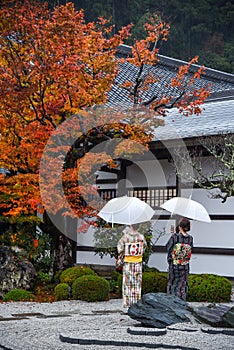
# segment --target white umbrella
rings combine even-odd
[[[167,201],[162,204],[161,207],[162,208],[172,213],[172,214],[176,214],[192,219],[199,221],[206,222],[211,222],[211,220],[207,211],[203,205],[198,202],[191,199],[192,198],[174,197]]]
[[[155,212],[148,204],[141,200],[136,197],[122,196],[124,197],[120,197],[112,199],[104,206],[98,214],[98,216],[108,222],[129,225],[143,222],[148,221],[151,219]]]

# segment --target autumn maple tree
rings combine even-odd
[[[126,144],[117,142],[114,152],[110,153],[105,149],[90,156],[85,166],[82,160],[95,145],[112,138],[130,139],[146,146],[151,139],[153,129],[158,123],[157,115],[166,116],[168,108],[176,107],[183,114],[201,113],[200,106],[209,94],[207,88],[196,89],[193,84],[203,73],[202,66],[193,74],[188,76],[191,65],[197,61],[197,57],[178,69],[178,75],[171,80],[170,95],[165,90],[146,99],[147,92],[158,79],[150,72],[149,67],[158,63],[158,42],[167,39],[169,27],[155,16],[144,26],[147,34],[144,40],[136,41],[126,61],[136,67],[136,78],[132,81],[125,80],[119,86],[129,97],[133,107],[127,111],[119,109],[118,111],[100,107],[107,101],[108,93],[113,85],[117,83],[115,79],[124,61],[116,58],[117,47],[130,35],[131,24],[121,29],[117,34],[113,34],[113,29],[108,20],[100,18],[95,22],[85,23],[83,11],[75,11],[73,3],[55,7],[51,12],[46,5],[36,1],[13,1],[0,9],[0,134],[1,161],[0,165],[4,170],[0,183],[0,209],[5,221],[16,222],[23,216],[30,222],[36,222],[46,232],[54,234],[56,228],[49,229],[50,221],[46,212],[50,211],[54,215],[60,213],[64,218],[68,215],[75,217],[92,216],[96,213],[91,204],[87,206],[82,197],[84,191],[92,193],[94,188],[81,181],[81,177],[85,178],[105,162],[111,167],[115,167],[115,159],[121,158],[123,152],[131,152]],[[40,223],[37,215],[38,210],[44,218]],[[67,201],[71,210],[67,211]],[[132,152],[137,152],[134,145]],[[44,161],[48,164],[43,168]],[[63,190],[58,190],[59,185]]]
[[[128,26],[115,35],[110,35],[110,28],[106,20],[100,18],[96,23],[85,23],[83,11],[75,11],[72,3],[57,7],[51,13],[45,4],[29,1],[17,1],[15,5],[1,9],[0,14],[0,85],[1,97],[0,104],[1,152],[1,165],[7,172],[1,183],[1,192],[4,199],[1,203],[1,212],[11,220],[23,215],[28,216],[28,220],[34,220],[38,206],[41,202],[38,180],[41,155],[48,139],[57,126],[82,108],[106,102],[106,92],[110,87],[117,71],[117,63],[114,57],[117,46],[127,37],[129,30]]]

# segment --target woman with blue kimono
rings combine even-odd
[[[173,234],[168,241],[166,245],[168,254],[167,259],[169,266],[168,271],[168,275],[167,294],[170,294],[178,296],[181,299],[185,301],[187,299],[188,289],[189,264],[192,252],[193,242],[193,237],[187,233],[190,231],[190,221],[186,218],[182,218],[178,225],[178,232]]]

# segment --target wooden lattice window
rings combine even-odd
[[[134,196],[144,201],[149,204],[152,208],[157,209],[159,209],[161,204],[162,204],[166,201],[176,196],[177,196],[177,191],[176,187],[166,187],[168,188],[162,187],[159,187],[155,188],[142,188],[128,189],[128,196]]]
[[[177,196],[177,188],[175,187],[156,187],[154,188],[141,188],[127,189],[127,195],[136,197],[144,201],[149,204],[152,208],[156,209],[160,209],[160,205],[171,198]],[[117,193],[116,194],[116,189],[99,189],[98,191],[100,196],[102,200],[107,201],[111,199],[116,197]]]
[[[116,197],[116,189],[99,189],[98,192],[102,200],[109,201],[111,199]]]

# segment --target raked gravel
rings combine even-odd
[[[156,334],[157,329],[140,327],[140,323],[130,318],[126,313],[127,309],[123,308],[121,299],[114,299],[104,302],[90,303],[82,301],[62,301],[50,303],[18,302],[10,303],[0,303],[0,349],[11,350],[98,350],[102,349],[111,350],[118,350],[127,349],[135,350],[152,348],[163,349],[213,350],[234,350],[234,335],[216,334],[209,334],[202,331],[209,329],[217,329],[200,323],[190,316],[191,322],[187,323],[179,323],[166,328],[166,334],[162,335],[151,335],[154,330]],[[64,337],[86,340],[98,340],[107,341],[106,345],[87,344],[83,345],[79,344],[72,344],[60,341],[61,336]],[[142,331],[146,334],[129,334],[128,329],[135,331]],[[123,345],[122,342],[127,342],[134,345]],[[113,345],[117,340],[119,345]],[[234,305],[233,301],[230,305]]]

